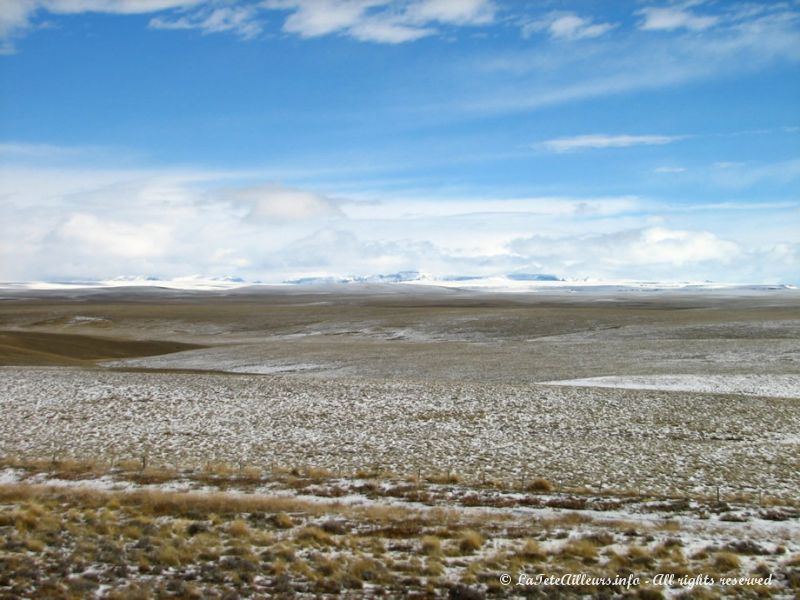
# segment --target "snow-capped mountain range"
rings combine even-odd
[[[679,282],[587,279],[565,279],[552,274],[530,273],[510,273],[490,276],[464,275],[436,276],[416,271],[401,271],[395,273],[358,276],[321,275],[300,277],[277,282],[251,281],[236,277],[208,277],[197,275],[167,279],[148,276],[129,276],[97,281],[70,281],[0,282],[0,288],[26,290],[138,287],[155,287],[191,290],[224,290],[254,286],[262,287],[281,286],[306,286],[310,287],[370,284],[388,284],[426,286],[493,292],[531,292],[549,290],[580,291],[649,290],[721,290],[726,289],[771,290],[790,290],[798,288],[788,284],[753,284],[685,281]]]

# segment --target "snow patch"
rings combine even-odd
[[[672,374],[668,375],[607,376],[588,378],[542,382],[543,385],[632,389],[647,390],[696,392],[722,394],[735,394],[765,397],[800,398],[800,375],[756,375],[752,374],[730,375],[705,375]]]

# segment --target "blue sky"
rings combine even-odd
[[[0,13],[0,280],[93,279],[140,275],[169,278],[195,274],[273,281],[313,275],[360,275],[417,269],[437,276],[545,272],[565,277],[800,283],[800,2],[683,1],[655,2],[435,0],[5,0]]]

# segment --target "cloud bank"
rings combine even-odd
[[[407,270],[427,272],[437,276],[502,274],[512,272],[552,273],[569,278],[592,278],[729,281],[734,282],[796,282],[800,268],[800,245],[791,233],[800,222],[800,203],[779,204],[767,210],[758,202],[751,205],[677,206],[635,197],[548,197],[514,198],[395,197],[370,202],[272,182],[240,183],[253,174],[230,172],[91,170],[16,167],[0,169],[0,209],[6,217],[0,225],[0,280],[87,280],[127,276],[180,277],[192,274],[274,282],[311,276],[363,276]]]

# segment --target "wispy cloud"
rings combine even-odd
[[[699,81],[742,76],[773,65],[800,62],[800,9],[780,3],[746,15],[741,12],[741,5],[724,5],[718,25],[700,32],[679,28],[664,36],[638,29],[619,28],[611,35],[588,39],[581,45],[559,45],[558,51],[553,51],[543,42],[530,48],[479,59],[474,68],[481,75],[483,85],[461,98],[457,107],[471,113],[490,113],[524,111],[607,96],[662,89]]]
[[[490,24],[494,19],[495,7],[491,0],[412,0],[408,2],[395,2],[388,0],[264,0],[263,5],[266,9],[290,11],[283,25],[283,31],[307,38],[311,38],[334,34],[343,35],[362,41],[386,43],[402,43],[435,34],[439,25],[473,26]]]
[[[7,142],[5,143],[0,143],[0,157],[7,159],[52,159],[64,157],[75,156],[83,153],[86,150],[82,148],[73,148],[50,144],[21,143]]]
[[[208,0],[21,0],[26,4],[43,8],[53,13],[64,14],[74,14],[88,12],[97,12],[123,14],[142,14],[176,8],[184,8],[198,5],[208,2]]]
[[[399,44],[416,40],[433,34],[437,31],[432,28],[408,25],[391,18],[366,18],[358,21],[346,29],[345,34],[354,39],[365,42],[369,42],[393,44]]]
[[[205,9],[194,12],[189,15],[173,18],[157,16],[150,20],[149,27],[156,29],[195,29],[207,33],[231,32],[244,39],[254,39],[264,30],[258,16],[258,12],[255,6],[249,5],[246,6],[229,6]]]
[[[406,13],[406,18],[413,22],[423,23],[434,22],[457,25],[485,25],[493,22],[497,8],[492,0],[416,0],[409,3]]]
[[[546,32],[554,39],[574,40],[599,37],[614,28],[614,24],[602,22],[597,24],[590,18],[582,17],[573,13],[555,12],[544,18],[528,22],[522,26],[523,36],[527,37],[538,32]]]
[[[0,161],[6,165],[18,165],[23,166],[42,165],[53,166],[58,165],[64,167],[90,163],[107,165],[112,162],[118,165],[124,164],[129,165],[142,159],[141,152],[125,147],[97,145],[67,145],[27,142],[7,141],[0,143]]]
[[[576,198],[559,196],[524,198],[459,198],[446,201],[436,197],[379,202],[346,204],[342,206],[343,211],[352,218],[367,219],[409,219],[455,217],[461,217],[467,215],[524,215],[548,218],[565,218],[569,217],[590,218],[616,216],[639,210],[642,206],[641,200],[632,196],[584,198]]]
[[[681,139],[685,136],[645,135],[613,135],[593,134],[558,138],[544,141],[539,145],[549,151],[560,153],[593,149],[618,148],[642,145],[665,145]]]
[[[265,17],[280,12],[287,13],[282,26],[283,32],[309,38],[335,34],[361,41],[394,44],[403,43],[436,34],[440,27],[480,26],[493,24],[497,8],[492,0],[212,0],[1,0],[0,5],[0,53],[10,54],[15,52],[14,41],[32,31],[42,16],[92,12],[124,15],[158,13],[149,22],[150,28],[166,30],[197,30],[203,33],[231,33],[243,39],[253,39],[263,33]]]
[[[693,185],[713,186],[722,190],[739,190],[767,186],[788,186],[800,180],[800,158],[793,158],[771,162],[754,160],[740,161],[720,160],[710,164],[694,164],[690,168],[682,166],[664,165],[653,169],[653,173],[665,175],[678,175],[681,182]]]
[[[703,177],[709,178],[722,188],[745,188],[763,182],[786,184],[800,180],[800,159],[795,158],[771,163],[721,161],[716,163],[709,169],[704,170]]]
[[[719,16],[699,15],[685,8],[673,7],[647,7],[638,12],[643,18],[639,26],[644,30],[655,30],[670,31],[678,29],[687,29],[693,31],[699,31],[710,28],[719,22]]]
[[[324,0],[316,2],[312,0],[266,0],[263,5],[266,9],[291,11],[284,23],[283,30],[287,32],[297,34],[303,37],[317,37],[349,29],[364,19],[369,9],[386,4],[381,0]]]
[[[0,5],[0,54],[10,54],[15,52],[14,39],[22,36],[34,27],[33,19],[38,13],[45,12],[53,14],[75,14],[89,12],[129,15],[134,14],[144,14],[179,8],[188,8],[204,4],[210,0],[1,0]]]

